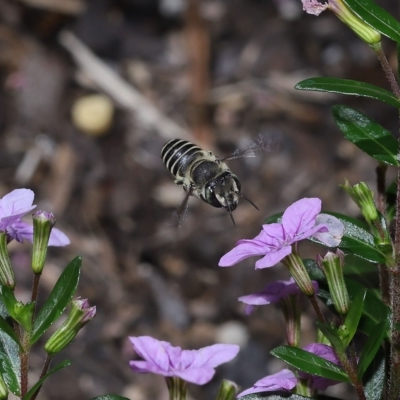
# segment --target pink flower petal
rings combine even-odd
[[[0,201],[0,216],[1,226],[4,231],[8,224],[10,224],[29,212],[36,207],[36,205],[32,205],[34,197],[33,191],[26,189],[17,189],[5,195]]]
[[[290,246],[286,246],[276,250],[272,251],[268,253],[261,259],[256,262],[255,267],[257,269],[261,269],[271,267],[275,265],[292,252],[292,247]]]
[[[304,198],[297,201],[287,208],[282,217],[282,224],[285,231],[293,239],[296,235],[309,230],[314,227],[315,223],[316,216],[320,213],[321,209],[321,200],[318,198]]]
[[[329,3],[327,3],[323,4],[315,0],[302,0],[303,6],[303,10],[310,14],[317,16],[329,7]]]
[[[221,258],[218,265],[221,267],[226,267],[231,266],[249,257],[254,256],[265,255],[265,246],[262,245],[251,240],[241,240],[238,245],[226,254]]]
[[[184,380],[195,384],[202,385],[208,383],[213,377],[216,371],[212,368],[206,367],[201,367],[197,368],[191,368],[186,370],[180,371],[176,371],[173,376],[177,376]]]
[[[164,371],[168,371],[169,367],[169,359],[165,350],[164,345],[172,346],[166,342],[161,342],[151,337],[147,336],[143,336],[141,337],[131,337],[129,338],[137,354],[145,360],[152,364],[157,366]]]
[[[65,246],[70,244],[70,241],[68,237],[60,230],[56,228],[53,228],[51,232],[48,245],[51,246]]]
[[[194,367],[208,366],[213,368],[229,361],[236,357],[240,349],[239,345],[229,344],[214,344],[216,345],[209,346],[202,348],[197,351],[196,357],[192,365]]]
[[[240,393],[237,397],[241,397],[248,394],[264,392],[265,391],[290,390],[296,387],[297,379],[293,372],[287,369],[283,369],[277,373],[263,378],[255,383],[253,387],[246,390]]]

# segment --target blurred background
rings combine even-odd
[[[77,255],[83,256],[83,267],[78,294],[97,307],[97,316],[56,360],[70,359],[74,364],[55,375],[45,384],[39,398],[52,400],[84,399],[112,392],[137,400],[164,400],[168,398],[162,377],[132,374],[127,363],[134,355],[126,337],[146,334],[185,348],[198,348],[218,342],[240,343],[242,350],[236,361],[218,368],[215,380],[203,387],[190,386],[190,399],[207,400],[215,397],[220,379],[229,378],[245,388],[283,366],[268,355],[270,349],[284,343],[283,318],[277,306],[260,306],[250,317],[245,315],[237,297],[259,291],[269,282],[289,277],[282,266],[254,272],[254,258],[231,268],[218,268],[218,260],[241,238],[252,238],[258,234],[263,220],[303,197],[321,197],[324,209],[357,215],[357,210],[339,186],[346,178],[353,184],[363,180],[375,187],[375,163],[342,137],[331,116],[330,107],[338,103],[353,105],[395,133],[399,130],[396,111],[370,100],[293,90],[295,83],[312,76],[331,76],[362,80],[389,88],[373,52],[328,11],[317,17],[304,14],[299,0],[0,0],[0,196],[20,186],[33,189],[38,208],[55,213],[58,227],[68,234],[72,243],[66,248],[52,248],[42,280],[40,302],[46,298],[64,267]],[[159,158],[162,145],[175,136],[190,140],[222,157],[244,149],[262,137],[269,147],[255,157],[230,161],[229,166],[241,180],[243,193],[259,206],[260,212],[243,200],[235,212],[236,227],[232,224],[228,213],[191,197],[188,213],[181,229],[177,229],[171,218],[185,196]],[[18,278],[18,298],[27,302],[31,288],[30,245],[13,243],[9,246]],[[40,375],[44,354],[39,348],[31,357],[32,382]],[[303,345],[314,341],[313,318],[305,314]],[[384,40],[384,48],[393,67],[397,68],[395,46]],[[379,4],[399,17],[398,2],[380,0]],[[314,257],[321,248],[302,245],[302,255]],[[348,390],[337,386],[330,393]]]

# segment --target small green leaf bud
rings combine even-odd
[[[33,241],[32,264],[32,269],[35,274],[40,274],[43,269],[47,253],[47,249],[52,228],[55,224],[56,221],[54,215],[50,213],[42,211],[38,211],[33,214],[33,224],[34,228]]]
[[[60,352],[63,349],[74,339],[79,330],[95,316],[96,312],[96,306],[90,307],[87,299],[79,299],[71,301],[71,311],[64,323],[56,331],[49,339],[45,345],[45,349],[50,356]]]
[[[349,308],[350,301],[346,285],[345,285],[343,272],[344,258],[343,252],[338,249],[336,253],[328,252],[327,253],[324,258],[318,255],[317,263],[323,271],[326,277],[328,283],[329,291],[331,295],[334,306],[337,312],[342,315],[346,315]]]

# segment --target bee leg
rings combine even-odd
[[[226,204],[228,205],[227,208],[226,208],[229,213],[231,219],[234,225],[236,226],[235,220],[234,220],[231,207],[230,206],[227,198],[224,196]]]

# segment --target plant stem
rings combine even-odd
[[[391,87],[392,91],[398,99],[399,97],[400,99],[400,89],[397,81],[395,76],[385,55],[381,46],[381,43],[379,43],[372,46],[377,56],[377,57],[381,64],[382,68]]]
[[[47,355],[45,362],[43,366],[41,374],[39,380],[43,378],[47,373],[51,363],[53,356],[51,355]],[[40,386],[31,398],[31,400],[35,400],[42,386],[41,384]]]
[[[308,300],[309,299],[314,310],[316,314],[318,319],[321,323],[326,324],[326,322],[325,318],[322,313],[319,306],[315,295],[311,296],[308,296]]]
[[[390,284],[391,325],[391,338],[390,365],[388,395],[388,400],[398,400],[400,395],[400,332],[397,328],[400,321],[400,267],[399,263],[400,259],[400,184],[400,167],[397,168],[397,180],[396,205],[395,228],[395,238],[394,251],[395,265],[390,267],[389,266]]]
[[[26,334],[28,333],[24,331],[22,344],[23,350],[20,354],[20,358],[21,378],[21,398],[23,398],[27,392],[28,390],[28,381],[29,363],[30,341],[30,335]]]
[[[377,208],[384,217],[386,214],[386,178],[387,164],[380,163],[376,168],[377,186]],[[388,270],[387,265],[383,264],[378,264],[379,273],[380,285],[382,300],[386,305],[390,305],[390,283]]]
[[[36,302],[38,295],[39,283],[41,276],[41,274],[35,274],[34,277],[33,285],[32,290],[31,300],[32,302]]]

